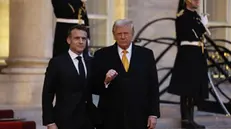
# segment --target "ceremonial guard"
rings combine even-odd
[[[208,83],[207,68],[207,64],[205,56],[204,43],[204,36],[208,30],[205,25],[206,20],[206,16],[200,16],[195,10],[199,8],[200,0],[180,0],[179,6],[185,5],[183,8],[179,8],[175,23],[176,27],[176,36],[178,48],[177,56],[176,57],[169,88],[168,92],[180,96],[180,104],[182,124],[182,128],[191,129],[204,129],[205,126],[195,123],[194,118],[194,105],[199,105],[203,99],[208,98]]]
[[[69,48],[69,46],[66,40],[67,38],[67,33],[69,28],[77,24],[83,24],[88,27],[88,38],[90,38],[89,35],[89,21],[86,8],[86,0],[53,0],[50,2],[52,2],[54,13],[56,17],[56,26],[53,47],[53,57],[67,52]],[[86,49],[84,53],[88,53],[88,47],[86,47]]]

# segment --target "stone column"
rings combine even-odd
[[[0,32],[0,47],[1,45],[0,50],[0,69],[5,66],[5,60],[4,60],[7,56],[8,58],[9,48],[9,20],[9,1],[0,0],[0,29],[1,27]]]
[[[53,15],[52,8],[50,0],[10,0],[10,46],[9,57],[6,61],[7,67],[1,71],[0,78],[0,104],[21,105],[37,106],[41,106],[41,91],[43,83],[45,69],[50,58],[52,53],[53,33]]]
[[[2,70],[3,73],[22,74],[44,73],[44,68],[46,65],[48,60],[51,55],[52,51],[52,44],[53,38],[52,34],[53,30],[53,19],[51,2],[48,0],[40,0],[36,1],[28,0],[10,0],[10,48],[9,57],[6,61],[8,66],[8,68]]]
[[[43,85],[44,75],[45,70],[48,62],[52,54],[53,33],[54,21],[53,13],[51,4],[51,0],[10,0],[10,44],[9,57],[6,61],[7,67],[1,71],[0,78],[0,109],[13,109],[15,113],[15,117],[25,118],[28,120],[32,120],[36,122],[36,129],[44,129],[41,124],[42,119],[41,112],[41,94]]]

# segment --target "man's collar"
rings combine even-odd
[[[131,53],[132,51],[132,42],[126,50],[128,53]],[[120,48],[119,45],[117,45],[119,54],[121,54],[124,49]]]
[[[78,56],[84,57],[83,56],[82,52],[80,55],[79,55],[75,53],[71,50],[69,48],[68,52],[71,58],[72,59],[74,59]]]

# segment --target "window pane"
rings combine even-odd
[[[209,14],[208,20],[209,18],[209,21],[222,22],[226,22],[227,20],[226,16],[227,12],[226,13],[227,7],[227,0],[206,0],[206,9],[208,10],[205,12]]]
[[[91,40],[90,45],[93,46],[105,46],[107,37],[107,24],[106,20],[92,19],[90,19],[90,32]]]
[[[87,3],[87,10],[89,14],[97,14],[106,15],[107,13],[107,0],[88,0]]]

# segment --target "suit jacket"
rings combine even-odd
[[[153,115],[158,117],[160,116],[159,109],[159,94],[158,81],[155,61],[154,56],[152,51],[146,48],[134,45],[132,47],[132,51],[129,69],[127,73],[124,68],[118,53],[117,46],[117,42],[113,45],[99,50],[95,53],[92,66],[92,81],[93,89],[94,93],[99,95],[100,97],[98,106],[100,110],[102,116],[104,127],[106,129],[125,129],[146,129],[148,116]],[[107,88],[105,88],[104,81],[106,73],[111,69],[118,71],[118,76],[113,80]]]
[[[44,85],[42,95],[42,107],[43,125],[51,124],[55,122],[59,129],[65,128],[72,129],[79,129],[79,127],[88,122],[88,117],[86,109],[87,104],[92,104],[92,97],[89,91],[90,90],[87,83],[87,79],[82,79],[79,75],[77,71],[69,54],[67,53],[60,56],[51,59],[48,65],[45,75]],[[90,76],[90,57],[84,56],[85,63],[87,68],[87,75]],[[52,103],[55,96],[56,98],[55,104],[53,107]]]

